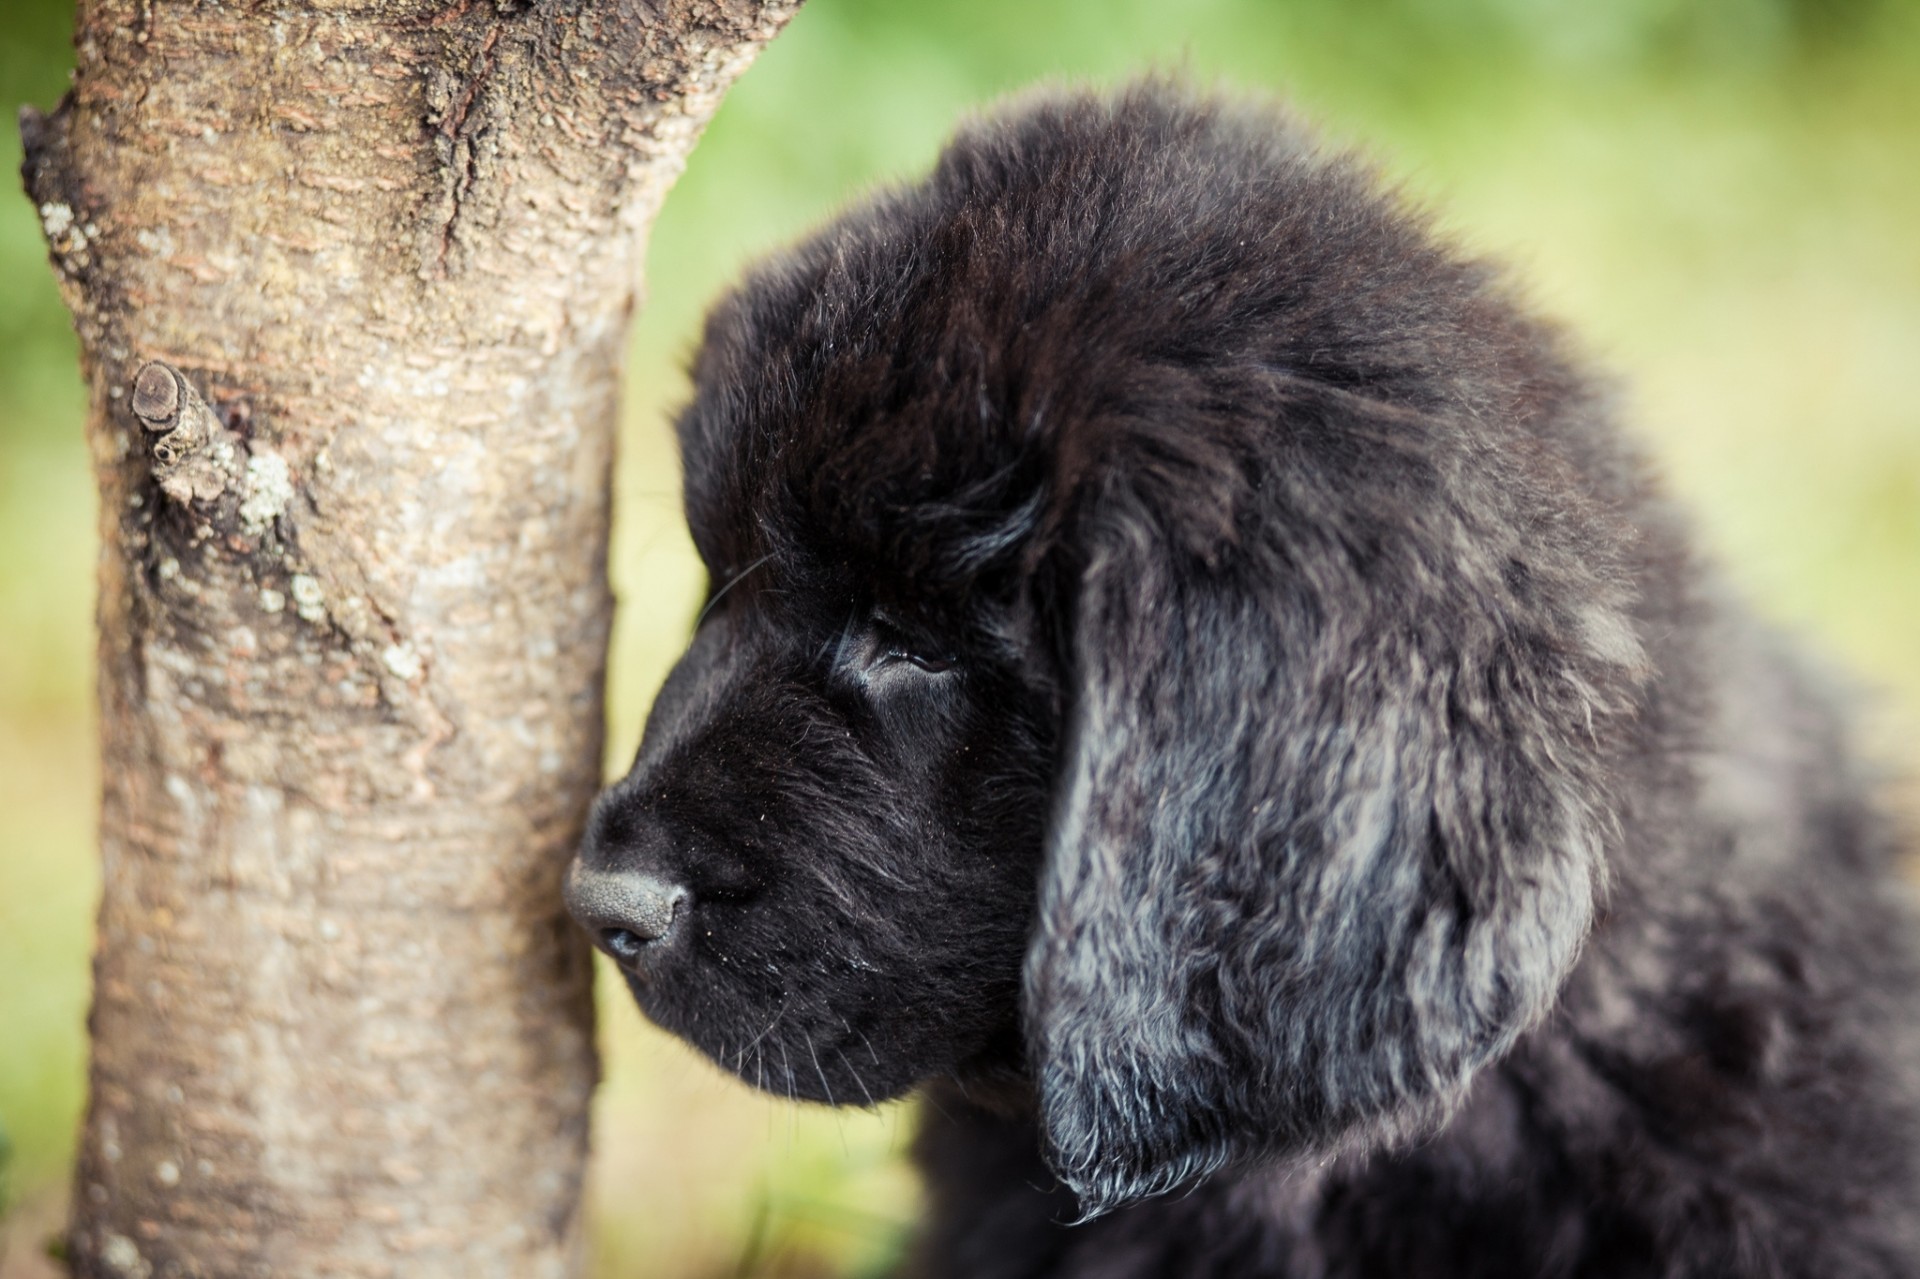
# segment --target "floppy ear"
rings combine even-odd
[[[1609,725],[1632,700],[1643,663],[1608,566],[1611,542],[1563,477],[1535,475],[1511,487],[1551,513],[1539,521],[1509,508],[1505,479],[1448,461],[1425,427],[1338,397],[1294,406],[1293,441],[1278,461],[1217,466],[1182,489],[1163,458],[1141,476],[1116,466],[1079,528],[1068,726],[1026,983],[1027,1033],[1049,1163],[1090,1217],[1249,1157],[1312,1158],[1420,1133],[1461,1098],[1471,1078],[1549,1010],[1591,924],[1611,818],[1604,785]]]

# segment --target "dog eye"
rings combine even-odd
[[[904,662],[925,673],[938,674],[953,670],[958,664],[958,656],[931,648],[913,640],[896,624],[882,615],[877,614],[871,619],[875,635],[877,655],[876,666]]]
[[[887,661],[904,661],[927,673],[942,673],[953,669],[957,664],[957,659],[951,656],[933,657],[900,649],[890,649],[885,655]]]

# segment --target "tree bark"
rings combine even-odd
[[[604,575],[620,359],[648,222],[721,93],[798,4],[794,0],[81,0],[74,89],[52,117],[23,114],[27,177],[82,344],[101,514],[99,691],[104,783],[91,1085],[68,1248],[80,1276],[559,1276],[578,1270],[588,1096],[595,1077],[587,954],[560,914],[558,880],[598,778],[609,595]]]

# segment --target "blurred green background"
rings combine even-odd
[[[1655,455],[1740,588],[1859,677],[1868,738],[1900,774],[1920,772],[1920,110],[1920,3],[1910,0],[844,0],[813,0],[733,92],[667,205],[650,247],[650,301],[634,336],[613,571],[622,609],[616,629],[609,761],[629,759],[646,703],[680,646],[702,580],[680,524],[666,418],[684,392],[683,364],[702,308],[745,261],[790,238],[868,186],[921,171],[958,114],[1041,77],[1109,81],[1153,65],[1290,98],[1339,140],[1362,144],[1469,245],[1511,262],[1540,309],[1567,321],[1595,362],[1620,378],[1624,418]],[[82,399],[72,340],[27,202],[8,181],[0,192],[0,1164],[0,1277],[52,1274],[38,1254],[58,1223],[82,1087],[97,781],[90,704],[93,501],[80,434]],[[752,1094],[641,1024],[624,999],[606,998],[603,1034],[610,1066],[597,1113],[596,1235],[600,1276],[866,1275],[885,1267],[914,1211],[913,1186],[899,1159],[913,1119],[901,1106],[873,1115],[788,1106]],[[55,102],[70,68],[71,0],[7,0],[0,16],[0,105]],[[0,168],[17,171],[19,141],[5,129]]]

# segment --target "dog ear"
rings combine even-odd
[[[1026,984],[1026,1028],[1049,1164],[1091,1217],[1247,1158],[1313,1159],[1422,1133],[1460,1099],[1472,1077],[1550,1009],[1593,921],[1611,817],[1603,783],[1609,738],[1643,671],[1603,521],[1549,463],[1519,478],[1447,438],[1449,428],[1342,392],[1298,396],[1281,412],[1289,442],[1204,457],[1167,437],[1110,466],[1075,527],[1068,721]]]

